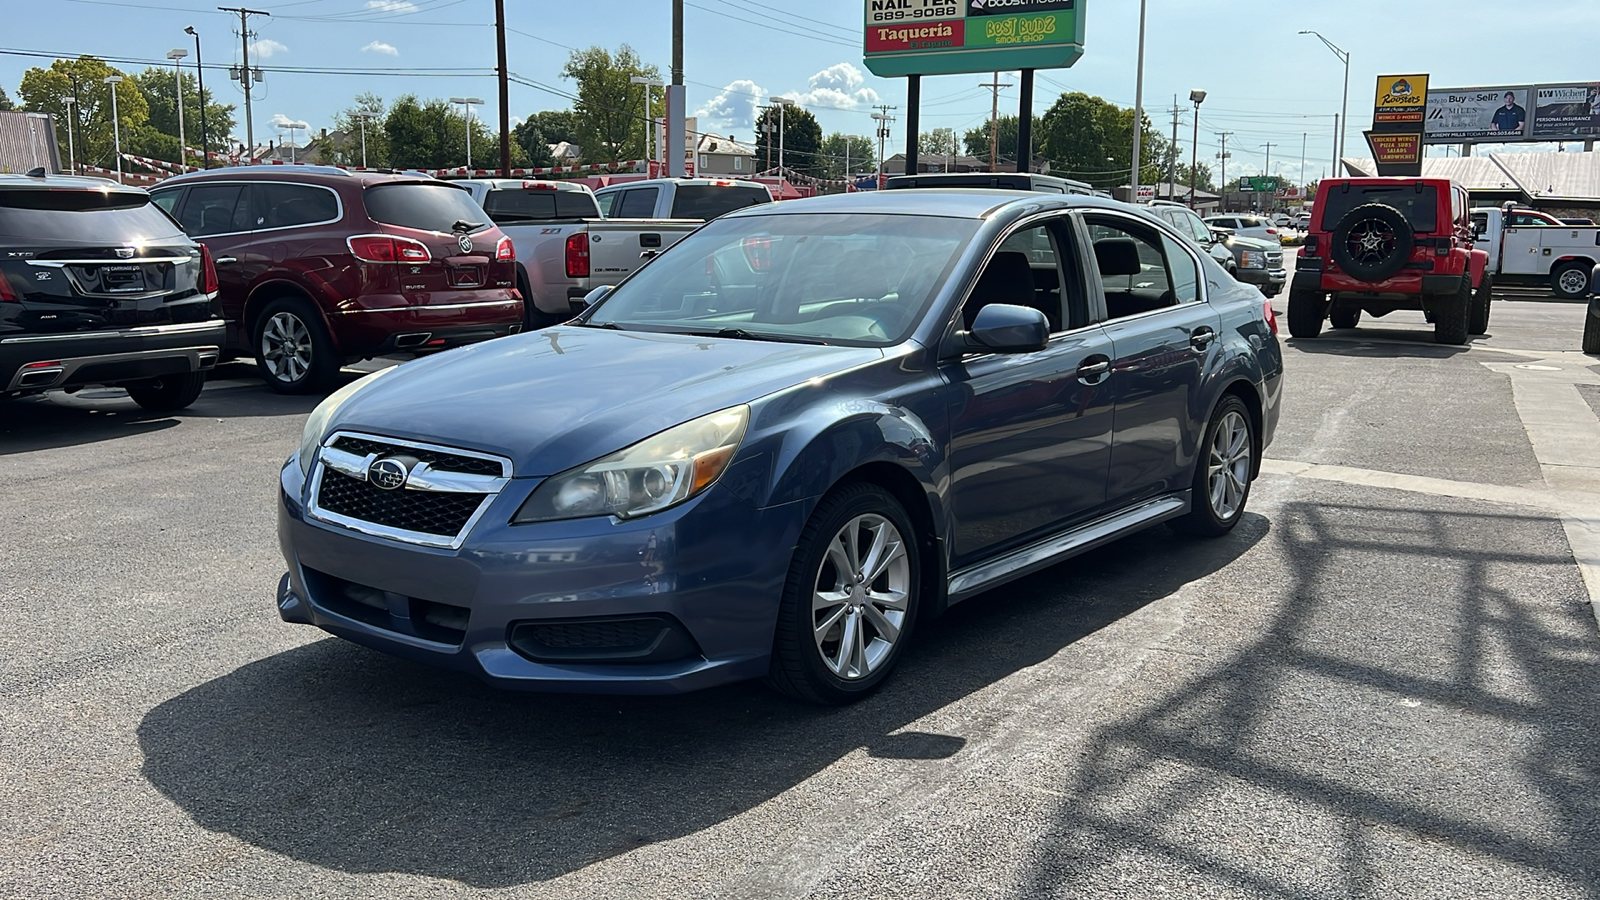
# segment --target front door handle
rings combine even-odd
[[[221,257],[213,260],[214,265],[221,265],[237,263],[238,262],[237,258],[229,256],[230,257]]]
[[[1111,368],[1111,362],[1107,357],[1092,357],[1084,361],[1077,370],[1076,376],[1081,383],[1092,386],[1097,385],[1105,380]]]
[[[1215,331],[1206,325],[1195,329],[1191,334],[1190,340],[1192,348],[1198,351],[1205,351],[1214,339],[1218,336]]]

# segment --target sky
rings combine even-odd
[[[1269,173],[1312,180],[1330,168],[1344,66],[1317,38],[1296,33],[1311,28],[1352,54],[1347,156],[1368,156],[1362,137],[1378,75],[1430,73],[1435,88],[1600,80],[1600,56],[1593,52],[1594,35],[1600,32],[1600,0],[1540,0],[1514,5],[1486,0],[1342,0],[1325,4],[1247,0],[1148,0],[1144,102],[1151,121],[1170,134],[1174,94],[1183,106],[1179,143],[1188,151],[1194,127],[1191,88],[1208,91],[1198,121],[1200,157],[1216,166],[1220,132],[1229,132],[1227,175]],[[482,97],[481,115],[496,116],[494,0],[256,0],[248,5],[274,15],[251,18],[253,65],[358,70],[369,74],[317,74],[269,71],[253,97],[257,142],[278,138],[272,121],[302,121],[321,129],[358,94]],[[897,105],[889,154],[904,148],[905,79],[876,79],[862,65],[863,0],[686,0],[685,73],[689,111],[699,115],[701,129],[751,140],[755,104],[784,95],[814,111],[826,132],[872,135],[871,106]],[[194,48],[184,26],[200,31],[207,65],[236,62],[241,54],[238,17],[199,0],[0,0],[7,26],[0,40],[0,85],[15,98],[23,72],[54,57],[89,54],[164,63],[169,48]],[[570,108],[573,85],[559,74],[571,48],[629,45],[666,75],[670,66],[670,3],[665,0],[506,0],[509,71],[538,87],[511,85],[511,113],[515,120],[540,110]],[[1042,114],[1062,91],[1080,90],[1131,107],[1135,97],[1139,3],[1134,0],[1080,0],[1086,16],[1085,54],[1074,68],[1038,72],[1034,114]],[[921,130],[978,128],[990,114],[989,74],[923,78]],[[244,105],[237,84],[208,68],[207,85],[219,100]],[[1000,93],[1001,111],[1016,113],[1017,89]],[[118,63],[127,72],[145,68],[141,63]]]

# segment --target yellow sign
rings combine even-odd
[[[1397,76],[1382,76],[1378,77],[1374,110],[1374,123],[1422,122],[1425,111],[1429,76],[1425,74]]]

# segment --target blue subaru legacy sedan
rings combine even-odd
[[[317,407],[281,477],[279,537],[288,565],[277,599],[280,616],[412,660],[456,668],[503,687],[592,692],[680,692],[758,676],[789,695],[816,703],[846,703],[868,694],[891,673],[919,623],[996,586],[1160,521],[1187,535],[1222,535],[1238,522],[1279,415],[1283,364],[1272,307],[1162,222],[1130,206],[1100,199],[990,190],[910,190],[826,197],[753,207],[713,221],[595,300],[574,322],[414,361],[350,384]]]

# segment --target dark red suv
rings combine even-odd
[[[187,234],[210,248],[220,279],[220,311],[228,326],[228,348],[233,355],[254,356],[268,385],[286,394],[326,388],[344,363],[393,352],[437,350],[521,331],[526,316],[516,284],[513,246],[463,188],[422,176],[349,173],[332,167],[257,167],[211,170],[173,178],[152,189],[153,201],[176,218]]]

